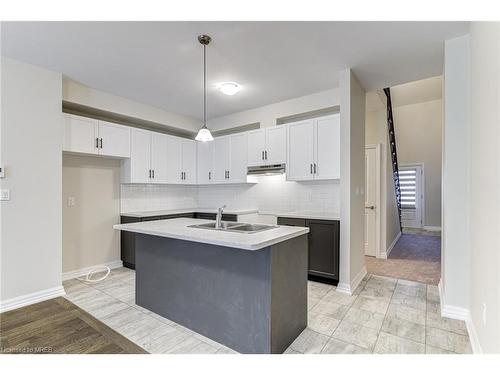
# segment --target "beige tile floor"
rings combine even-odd
[[[471,353],[471,347],[464,322],[440,317],[438,290],[436,286],[378,276],[367,275],[352,296],[336,291],[334,286],[313,282],[308,282],[308,326],[284,353],[296,354],[320,353],[324,354],[347,353],[359,354],[378,353],[426,353],[430,354]],[[183,353],[187,354],[232,353],[237,352],[143,308],[134,303],[135,272],[125,268],[114,270],[103,283],[86,284],[75,279],[63,282],[67,294],[66,298],[149,352],[154,353]]]

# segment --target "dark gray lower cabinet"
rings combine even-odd
[[[309,227],[310,231],[308,237],[309,246],[308,263],[308,274],[310,280],[316,280],[331,283],[336,285],[339,279],[340,229],[340,222],[336,220],[321,220],[288,218],[284,217],[278,217],[278,224],[283,225],[300,226]]]
[[[169,215],[160,215],[145,217],[134,217],[125,215],[121,216],[121,224],[132,223],[136,222],[160,220],[184,217],[189,218],[195,218],[211,220],[216,220],[216,213],[201,213],[193,212],[191,213]],[[135,269],[135,233],[123,231],[121,231],[121,259],[125,267]],[[237,221],[237,215],[229,214],[222,214],[222,220],[227,221]]]

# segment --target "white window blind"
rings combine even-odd
[[[410,168],[406,167],[404,168],[400,168],[399,172],[399,176],[401,193],[401,209],[416,209],[416,195],[417,193],[416,188],[417,176],[417,172],[416,168]]]

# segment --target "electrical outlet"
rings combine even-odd
[[[70,207],[76,206],[75,205],[76,201],[75,197],[68,197],[67,200],[67,206]]]
[[[10,189],[1,189],[0,192],[0,200],[3,201],[9,201],[10,199]]]
[[[483,326],[486,326],[487,318],[487,308],[486,303],[483,303],[482,306],[482,318]]]

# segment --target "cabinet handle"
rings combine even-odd
[[[184,180],[186,180],[186,172],[184,172]]]
[[[315,162],[314,164],[314,174],[318,173],[317,172],[317,166]]]
[[[267,154],[267,149],[265,152],[265,160],[267,160],[268,159]]]
[[[103,146],[103,141],[101,137],[100,139],[100,147],[102,150]]]
[[[229,180],[230,178],[230,171],[227,171],[227,174]]]
[[[310,173],[313,174],[313,165],[311,162],[310,167]]]
[[[208,179],[211,180],[211,173],[209,170],[208,175]]]
[[[96,146],[94,147],[99,148],[99,138],[96,138]]]
[[[151,175],[151,169],[149,169],[149,176],[150,180],[151,178],[152,173]]]
[[[154,180],[155,176],[155,172],[153,168],[152,173],[152,177]]]
[[[262,160],[264,160],[264,151],[262,151]]]

